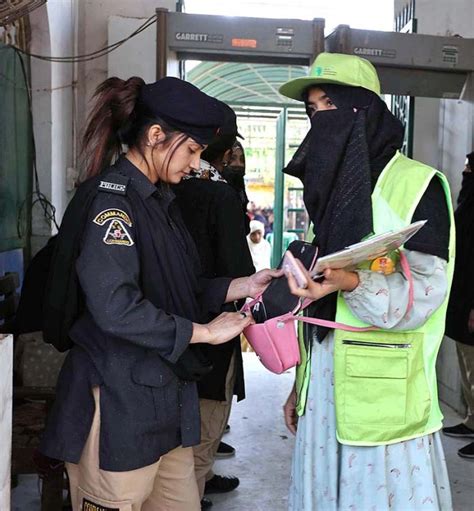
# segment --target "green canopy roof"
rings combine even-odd
[[[278,89],[281,85],[291,79],[307,76],[308,70],[303,66],[293,66],[241,63],[202,62],[187,73],[187,79],[206,93],[232,105],[279,106],[301,106],[301,102],[294,101],[279,94]]]

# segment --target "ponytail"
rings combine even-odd
[[[104,81],[96,90],[93,97],[95,102],[89,117],[83,140],[83,147],[85,175],[86,179],[95,176],[112,163],[115,158],[121,153],[122,143],[122,133],[128,130],[133,120],[135,107],[142,87],[145,83],[140,77],[132,77],[127,80],[123,80],[115,76]]]

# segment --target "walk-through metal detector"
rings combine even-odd
[[[324,51],[355,54],[370,60],[376,67],[380,76],[383,93],[442,98],[459,98],[469,75],[474,72],[474,39],[425,35],[424,34],[388,32],[352,29],[347,25],[341,25],[325,39],[324,33],[325,23],[324,19],[305,20],[215,16],[179,13],[158,9],[157,37],[157,78],[165,77],[168,50],[176,51],[178,59],[212,60],[232,62],[253,62],[275,64],[309,65],[317,54]]]
[[[324,50],[324,19],[306,20],[270,19],[243,17],[231,17],[169,12],[164,9],[158,9],[157,38],[157,79],[165,76],[168,49],[177,52],[178,59],[237,62],[296,65],[309,65],[315,56]]]
[[[324,19],[304,20],[289,20],[236,17],[214,16],[169,12],[165,9],[157,9],[157,50],[156,59],[157,79],[166,76],[169,50],[176,52],[178,60],[196,60],[238,62],[309,66],[316,56],[324,50],[324,33],[325,23]],[[281,170],[285,163],[285,134],[287,122],[287,108],[283,108],[277,122],[277,135],[274,216],[273,261],[278,261],[282,252],[284,193],[284,176]]]
[[[341,25],[325,39],[325,19],[304,20],[214,16],[169,12],[164,9],[157,9],[157,78],[165,77],[169,50],[176,52],[178,59],[208,60],[292,65],[309,65],[321,51],[352,54],[366,58],[374,64],[379,74],[383,93],[438,98],[467,98],[474,102],[474,39],[352,29],[347,25]],[[281,254],[283,205],[283,175],[280,171],[285,158],[285,144],[278,143],[276,163],[280,166],[275,175],[275,188],[279,195],[275,197],[275,253]]]

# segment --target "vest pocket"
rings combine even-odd
[[[362,332],[349,332],[338,330],[335,333],[335,394],[338,437],[342,441],[372,444],[389,442],[395,438],[402,438],[411,436],[422,430],[429,416],[431,403],[430,394],[424,370],[423,347],[424,333],[416,332],[396,332],[384,331]]]
[[[346,399],[344,413],[346,423],[370,423],[376,421],[381,424],[404,424],[406,419],[408,357],[407,348],[390,348],[372,347],[365,345],[358,347],[355,341],[342,342],[348,345],[346,353],[345,382],[345,393],[351,395],[359,395],[361,399]],[[388,394],[391,400],[385,399]]]

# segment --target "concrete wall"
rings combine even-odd
[[[446,174],[450,182],[454,201],[458,194],[461,181],[461,173],[464,166],[465,156],[474,146],[473,130],[474,120],[474,85],[471,80],[464,96],[460,100],[444,99],[416,98],[415,105],[414,158],[439,168]],[[474,2],[470,0],[416,0],[416,17],[418,21],[418,33],[447,36],[458,35],[467,38],[474,38]],[[441,399],[462,413],[465,407],[461,397],[460,378],[454,342],[446,338],[442,345],[438,361],[439,390]],[[407,2],[405,0],[395,0],[395,13]]]
[[[171,10],[175,10],[175,0],[81,0],[79,10],[79,41],[78,48],[79,54],[87,53],[115,42],[108,39],[108,23],[110,17],[115,16],[126,18],[137,18],[136,23],[124,23],[122,32],[117,32],[117,36],[130,34],[124,30],[129,27],[133,30],[145,20],[154,14],[156,8],[162,7]],[[79,64],[78,71],[77,116],[79,134],[84,125],[90,105],[90,99],[95,89],[108,75],[108,58],[113,59],[117,56],[111,54],[91,61]],[[124,71],[123,75],[132,76],[137,57],[132,50],[136,48],[136,41],[131,41],[115,51],[127,56],[123,60],[122,64]],[[151,69],[155,67],[155,49],[154,44],[156,27],[152,26],[139,36],[150,44],[146,51],[147,55],[145,62],[149,62]],[[150,74],[152,81],[155,76]],[[141,54],[139,61],[143,62]]]
[[[36,161],[40,190],[51,200],[51,152],[52,140],[51,127],[52,123],[51,110],[51,64],[37,59],[31,59],[31,76],[32,98],[33,128],[36,147]],[[51,46],[49,32],[49,22],[47,6],[45,5],[33,11],[30,17],[32,37],[30,49],[32,53],[43,55],[51,55]],[[40,206],[36,204],[33,208],[32,231],[32,252],[35,253],[45,242],[51,231],[51,227],[42,214]]]
[[[126,79],[132,76],[140,76],[148,83],[156,80],[156,26],[152,26],[121,46],[116,50],[108,55],[108,64],[107,68],[108,76],[115,76]],[[120,41],[141,26],[147,20],[143,18],[140,19],[120,16],[110,16],[108,26],[108,38],[109,42]],[[179,67],[175,52],[169,52],[167,74],[170,76],[179,76]]]
[[[51,86],[52,140],[51,195],[58,212],[58,221],[62,216],[68,201],[68,196],[66,188],[66,168],[73,166],[74,107],[73,99],[74,85],[74,68],[73,64],[56,63],[51,66]],[[74,55],[76,45],[75,28],[77,17],[77,5],[75,0],[57,0],[53,2],[48,2],[49,8],[48,13],[51,30],[51,49],[53,55]]]
[[[138,76],[144,79],[148,83],[156,80],[156,53],[154,50],[156,47],[156,26],[152,26],[129,41],[113,52],[108,55],[107,70],[107,76],[116,76],[123,79],[127,79],[132,76]],[[109,18],[108,29],[108,39],[110,42],[122,39],[134,31],[144,23],[144,19],[131,18],[119,16],[113,16]]]
[[[36,144],[37,168],[41,193],[56,207],[56,219],[59,224],[69,197],[66,190],[66,168],[73,166],[74,68],[70,63],[53,63],[37,59],[31,59],[31,73],[33,108],[33,126]],[[54,56],[68,56],[74,54],[77,14],[77,0],[49,0],[47,4],[36,10],[30,15],[32,35],[31,52],[36,54]],[[45,217],[41,206],[38,202],[33,208],[33,227],[32,250],[34,254],[45,243],[52,231],[52,225]]]

